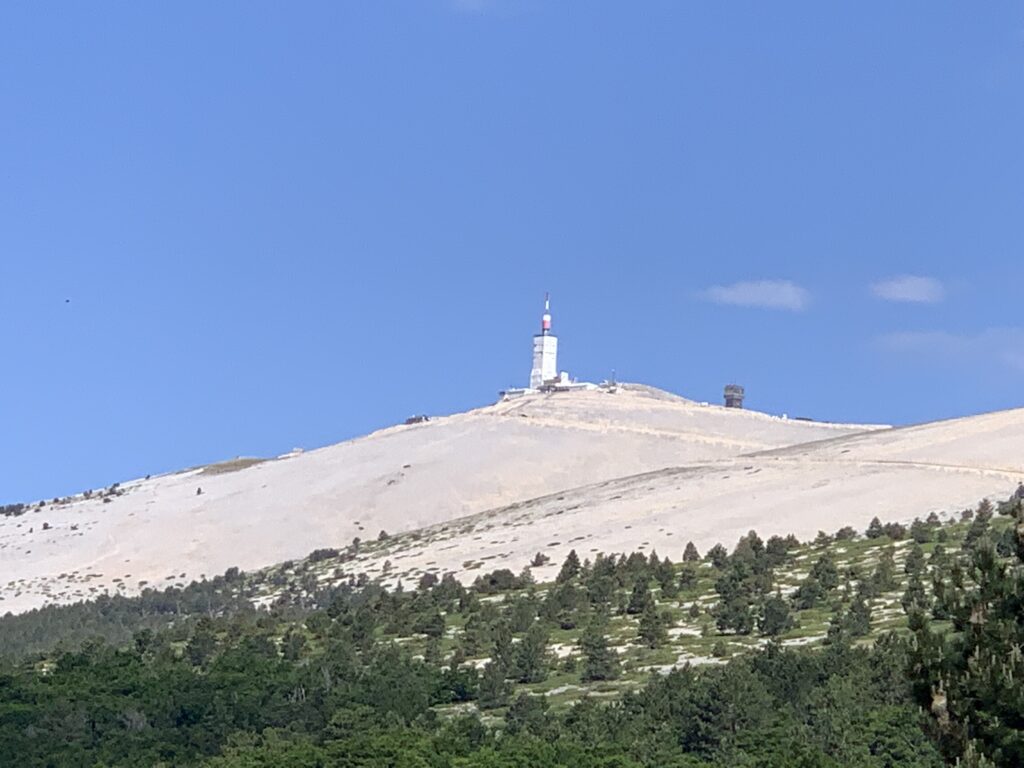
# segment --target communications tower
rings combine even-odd
[[[557,338],[552,332],[552,324],[549,295],[545,293],[545,305],[542,317],[541,332],[533,337],[533,359],[529,387],[533,389],[539,389],[546,383],[554,381],[558,378],[557,363]]]

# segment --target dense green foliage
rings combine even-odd
[[[950,758],[962,757],[970,764],[1024,765],[1024,626],[1024,508],[1019,497],[1001,510],[1013,517],[1014,527],[994,536],[991,528],[992,506],[981,505],[966,536],[963,556],[933,573],[935,605],[920,590],[919,597],[905,602],[914,636],[911,675],[919,702],[934,715],[932,733]],[[934,619],[938,617],[952,621],[953,632],[936,630]]]
[[[49,606],[17,615],[7,615],[0,622],[0,655],[17,658],[32,653],[48,652],[59,644],[74,649],[84,642],[99,639],[117,645],[128,643],[135,632],[141,629],[160,630],[176,625],[179,634],[187,631],[195,617],[206,615],[213,616],[251,612],[255,610],[239,589],[237,568],[210,581],[195,582],[183,588],[172,587],[162,591],[146,590],[138,597],[130,598],[119,595],[102,595],[92,601],[63,606]]]
[[[903,674],[907,644],[891,636],[871,651],[836,643],[823,653],[769,648],[763,653],[699,672],[685,669],[652,679],[643,689],[608,705],[586,700],[558,716],[549,712],[545,698],[523,694],[511,701],[501,729],[485,727],[475,715],[437,715],[436,706],[484,695],[489,674],[419,661],[395,645],[363,643],[357,622],[339,617],[317,624],[311,639],[318,650],[291,661],[283,656],[271,622],[204,622],[196,627],[183,655],[158,636],[141,632],[132,648],[118,650],[98,643],[58,657],[45,674],[30,668],[7,669],[0,676],[0,755],[17,755],[17,766],[75,765],[346,766],[544,765],[605,766],[801,765],[814,766],[939,766],[942,760],[927,740]]]
[[[529,571],[484,573],[469,590],[450,577],[424,577],[413,592],[358,581],[321,589],[305,563],[254,576],[231,571],[212,581],[130,598],[116,597],[0,619],[0,766],[409,766],[531,766],[616,767],[791,766],[1014,766],[1024,764],[1024,697],[1018,684],[1024,672],[1024,515],[1019,498],[997,508],[984,503],[959,523],[943,526],[937,518],[902,526],[873,524],[863,540],[847,528],[803,546],[794,539],[747,534],[730,553],[718,545],[704,559],[689,545],[679,566],[653,553],[566,560],[553,584],[535,585]],[[729,663],[654,663],[670,650],[669,627],[686,628],[701,620],[707,638],[695,638]],[[272,581],[279,592],[271,610],[257,610],[250,601],[255,584]],[[802,648],[799,624],[822,621],[820,645]],[[901,621],[875,616],[883,608],[907,613]],[[330,562],[338,553],[324,549],[310,563]],[[866,543],[855,567],[848,555]]]

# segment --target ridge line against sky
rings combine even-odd
[[[409,5],[310,2],[288,7],[256,0],[250,3],[105,6],[6,4],[0,10],[0,97],[12,119],[0,122],[0,501],[48,497],[242,454],[267,456],[362,435],[416,413],[454,413],[491,402],[499,390],[526,383],[543,293],[551,291],[561,366],[585,381],[617,376],[716,403],[726,382],[744,384],[750,408],[846,422],[907,424],[1024,405],[1024,324],[1017,318],[1024,275],[1024,100],[1024,8],[1006,1],[973,8],[867,3],[840,9],[813,3],[698,5],[435,0]]]

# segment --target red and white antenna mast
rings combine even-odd
[[[549,293],[545,292],[545,298],[544,313],[542,316],[542,335],[547,335],[551,332],[552,322],[550,311],[550,304]]]

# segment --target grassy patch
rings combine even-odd
[[[239,471],[269,461],[264,458],[244,457],[240,457],[235,459],[216,463],[208,465],[202,468],[200,472],[201,475],[219,475]]]

